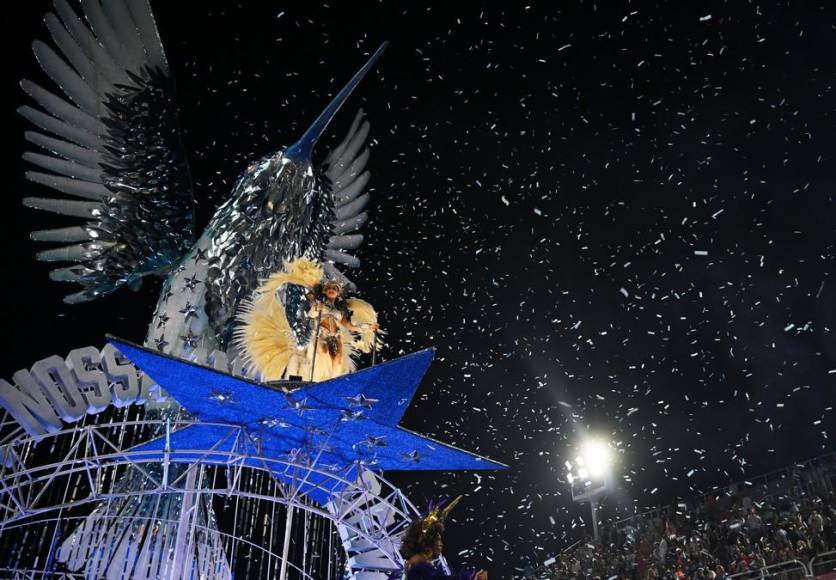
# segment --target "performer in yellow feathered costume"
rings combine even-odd
[[[286,264],[283,272],[275,273],[266,280],[243,307],[238,319],[241,323],[235,333],[235,347],[241,352],[248,367],[259,371],[262,381],[276,380],[300,375],[304,380],[322,381],[354,371],[357,351],[367,353],[378,346],[374,344],[379,329],[376,312],[370,304],[357,298],[344,298],[342,286],[334,280],[325,280],[322,266],[303,257]],[[286,284],[294,284],[308,288],[307,298],[309,307],[307,316],[313,332],[308,344],[298,344],[287,318],[286,310],[281,297]]]

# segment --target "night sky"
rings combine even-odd
[[[435,345],[439,356],[401,425],[510,464],[499,474],[448,473],[389,475],[420,506],[429,498],[466,494],[444,541],[451,562],[486,567],[494,578],[508,578],[528,557],[538,561],[578,538],[589,517],[569,499],[563,465],[586,434],[607,438],[616,450],[618,489],[603,510],[608,517],[661,505],[833,450],[836,391],[836,247],[836,8],[829,2],[672,2],[390,3],[151,2],[178,86],[181,119],[198,197],[200,225],[204,225],[249,160],[292,142],[383,39],[392,44],[337,118],[317,151],[321,157],[342,136],[358,106],[365,109],[372,126],[372,215],[359,256],[365,263],[353,276],[363,296],[378,308],[389,342],[384,358]],[[150,280],[138,294],[126,289],[98,302],[69,308],[59,300],[70,289],[48,281],[46,266],[35,264],[27,231],[67,225],[63,219],[22,208],[20,198],[47,192],[23,180],[24,123],[13,110],[28,101],[16,83],[25,76],[46,82],[29,49],[31,39],[48,37],[40,18],[49,3],[35,0],[16,7],[6,60],[4,124],[6,190],[2,198],[6,343],[2,377],[47,356],[90,344],[101,345],[107,332],[141,342],[161,285]]]

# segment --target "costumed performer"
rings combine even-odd
[[[407,580],[488,580],[488,573],[484,570],[464,569],[455,574],[451,574],[436,563],[443,550],[443,544],[444,522],[452,509],[460,500],[461,496],[442,509],[442,503],[431,508],[427,516],[412,522],[405,532],[400,549],[401,554],[405,560],[405,567],[402,579]]]
[[[303,257],[286,264],[284,270],[270,276],[244,305],[238,318],[241,323],[235,332],[235,346],[242,354],[247,365],[260,373],[262,382],[297,376],[316,381],[322,381],[355,371],[355,359],[359,352],[367,353],[379,346],[377,314],[369,303],[357,298],[344,296],[343,288],[337,281],[325,279],[322,266]],[[308,341],[300,343],[289,322],[284,298],[286,287],[291,284],[304,287],[307,304],[300,314],[311,330]]]

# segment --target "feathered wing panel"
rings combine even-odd
[[[237,318],[241,324],[235,330],[232,347],[237,352],[241,353],[249,367],[257,370],[263,380],[275,380],[281,378],[291,358],[300,344],[293,325],[295,321],[307,322],[307,313],[309,305],[305,302],[304,312],[299,312],[288,310],[287,293],[288,288],[300,288],[304,290],[311,288],[321,281],[323,273],[321,267],[316,263],[301,257],[285,265],[285,269],[270,276],[254,293],[252,297],[243,303]],[[285,297],[284,304],[281,298],[282,293]]]
[[[370,126],[361,109],[355,117],[346,136],[338,146],[328,154],[324,162],[323,171],[330,181],[335,215],[332,225],[332,234],[325,250],[326,272],[329,277],[341,279],[342,283],[351,284],[340,271],[338,267],[360,267],[360,260],[351,253],[363,243],[363,236],[358,232],[369,218],[365,209],[370,197],[364,191],[370,179],[370,173],[365,169],[369,156],[369,151],[366,144]]]
[[[36,168],[25,175],[29,180],[57,191],[61,197],[26,197],[24,205],[84,221],[68,227],[33,232],[32,240],[70,244],[38,253],[39,261],[74,263],[51,271],[52,280],[80,283],[84,289],[65,298],[68,303],[85,302],[107,294],[125,284],[135,285],[144,275],[163,271],[179,259],[194,240],[193,194],[187,161],[180,141],[173,83],[148,0],[82,0],[83,19],[65,0],[55,0],[55,11],[44,18],[54,46],[36,40],[32,47],[40,66],[58,89],[50,91],[26,79],[20,84],[37,106],[23,106],[18,111],[36,127],[24,135],[38,150],[23,155]]]

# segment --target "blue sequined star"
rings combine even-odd
[[[184,314],[184,319],[188,320],[189,317],[192,316],[196,318],[198,317],[198,312],[197,312],[200,307],[199,305],[195,304],[194,305],[187,301],[184,307],[178,311],[179,313]]]
[[[198,279],[196,273],[191,277],[184,279],[184,285],[182,291],[194,291],[197,285],[203,283],[203,281]]]
[[[385,436],[381,436],[367,435],[365,440],[361,441],[361,444],[371,448],[381,447],[385,447],[387,445]]]
[[[344,472],[361,464],[379,470],[501,470],[504,465],[406,430],[397,425],[433,359],[433,351],[428,349],[324,382],[303,384],[289,394],[279,389],[168,356],[112,338],[114,346],[154,380],[194,417],[198,423],[170,434],[171,450],[230,450],[235,438],[229,436],[230,428],[222,425],[236,425],[258,435],[258,453],[265,458],[280,459],[297,450],[308,450],[304,456],[319,466],[339,466]],[[325,504],[341,484],[332,482],[324,476],[309,472],[297,491]],[[345,420],[346,401],[357,400],[364,420]],[[167,441],[163,438],[140,445],[139,450],[163,452]],[[274,475],[282,481],[298,484],[297,474],[274,470]],[[182,453],[170,459],[175,462],[195,462],[197,454]],[[217,400],[213,393],[231,397],[235,404]]]
[[[341,412],[343,421],[350,421],[359,420],[364,418],[363,411],[362,409],[353,410],[349,409],[342,409]]]
[[[422,458],[420,453],[418,450],[414,450],[403,454],[404,459],[418,463],[420,462]]]
[[[371,409],[373,405],[379,402],[380,400],[366,397],[363,393],[359,393],[359,394],[353,397],[344,397],[351,407],[357,406],[362,407],[366,409]]]

